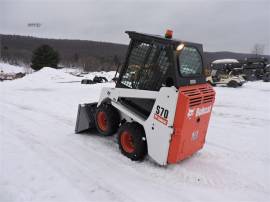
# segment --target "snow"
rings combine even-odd
[[[216,60],[211,63],[214,64],[219,64],[234,63],[239,63],[239,61],[235,59],[218,59],[220,60]]]
[[[17,73],[21,72],[23,73],[25,72],[25,68],[24,68],[20,66],[11,65],[9,64],[0,62],[0,74],[3,70],[4,73]]]
[[[22,201],[33,202],[61,201],[66,202],[83,201],[162,201],[166,202],[183,201],[260,201],[265,202],[270,200],[270,158],[269,154],[270,142],[269,132],[270,128],[270,84],[259,81],[246,83],[243,87],[237,89],[222,87],[216,87],[216,100],[207,136],[205,147],[190,158],[177,164],[160,167],[148,158],[142,162],[132,162],[120,153],[117,145],[116,136],[103,138],[98,136],[95,131],[79,135],[74,133],[78,103],[97,101],[102,87],[107,86],[114,87],[114,82],[82,86],[79,81],[83,78],[73,76],[66,70],[57,70],[49,68],[45,68],[39,71],[19,79],[0,83],[0,202]],[[114,72],[104,72],[101,75],[113,78]],[[90,73],[84,77],[92,78],[96,73]]]

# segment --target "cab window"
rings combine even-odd
[[[128,66],[125,73],[124,72],[123,76],[121,80],[121,83],[127,87],[132,88],[136,88],[136,87],[139,83],[139,73],[141,68],[144,64],[144,62],[147,56],[148,52],[150,48],[150,45],[145,43],[135,42],[131,51],[128,62]]]
[[[179,60],[179,68],[181,76],[185,77],[189,77],[198,76],[202,74],[203,65],[202,62],[202,58],[200,54],[196,48],[192,47],[184,47],[179,54],[178,58]]]
[[[154,44],[148,44],[144,43],[136,42],[133,47],[129,56],[127,67],[126,71],[123,74],[123,76],[120,82],[125,86],[129,88],[147,90],[159,90],[162,84],[165,75],[169,66],[169,61],[165,47],[160,45]]]

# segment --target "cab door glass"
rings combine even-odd
[[[196,48],[192,47],[184,47],[180,53],[178,59],[179,57],[179,68],[181,76],[186,77],[191,77],[198,76],[202,74],[203,65],[202,62],[202,58],[200,54]]]
[[[149,57],[149,58],[145,66],[147,67],[147,71],[145,74],[145,80],[142,80],[142,85],[144,86],[140,89],[151,90],[159,90],[160,88],[161,87],[170,64],[168,54],[165,47],[161,46],[154,46],[151,51],[152,57]]]
[[[121,83],[130,88],[136,89],[149,90],[159,90],[161,86],[168,68],[170,64],[169,61],[168,54],[165,47],[163,45],[153,44],[137,43],[131,51],[129,58],[128,65],[127,69],[122,78]]]
[[[137,42],[135,42],[129,56],[128,62],[128,66],[121,80],[121,83],[127,87],[132,88],[137,88],[137,87],[139,83],[139,76],[140,70],[144,64],[144,62],[147,56],[150,45],[145,43]]]

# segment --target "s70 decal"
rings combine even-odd
[[[167,119],[169,114],[169,111],[163,107],[162,107],[158,105],[157,105],[156,109],[156,113],[154,115],[154,119],[155,119],[160,122],[166,125],[167,125],[168,121]]]
[[[169,111],[166,109],[158,105],[157,104],[156,113],[157,114],[166,119],[168,118]]]

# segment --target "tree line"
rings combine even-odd
[[[80,68],[84,71],[105,71],[116,70],[119,64],[121,64],[124,60],[128,46],[127,45],[112,43],[91,41],[79,40],[51,39],[36,38],[28,36],[6,35],[0,35],[0,60],[16,65],[31,66],[33,53],[37,49],[44,45],[48,46],[58,53],[58,58],[59,66]],[[218,59],[232,58],[239,60],[243,60],[248,57],[255,57],[263,53],[263,49],[262,45],[255,44],[251,54],[227,52],[204,52],[205,66],[209,66],[211,62]],[[270,57],[263,55],[269,60],[270,60]]]
[[[34,51],[41,47],[41,46],[46,45],[50,47],[58,53],[59,61],[59,66],[68,67],[74,67],[83,69],[85,71],[105,71],[116,70],[117,67],[124,59],[127,48],[127,45],[117,44],[111,43],[90,41],[78,40],[49,39],[46,39],[31,37],[20,36],[14,35],[0,35],[1,58],[4,62],[8,62],[12,64],[18,65],[22,64],[30,66],[32,62],[32,58]]]

